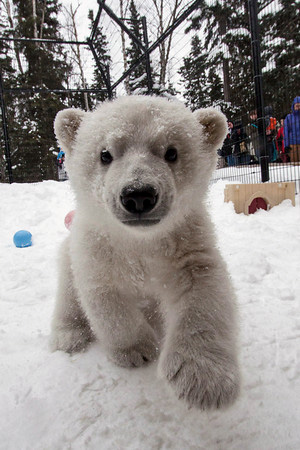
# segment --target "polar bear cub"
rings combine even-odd
[[[93,338],[98,340],[116,364],[126,367],[138,367],[159,357],[159,372],[173,388],[176,394],[190,405],[205,409],[222,407],[231,404],[237,396],[239,389],[239,372],[237,360],[235,299],[224,263],[216,247],[214,233],[204,202],[210,176],[216,164],[216,150],[221,146],[227,130],[225,115],[212,108],[201,109],[193,113],[181,103],[156,97],[131,96],[104,103],[96,111],[87,113],[74,109],[60,110],[55,120],[55,132],[60,145],[66,152],[67,167],[71,184],[76,196],[76,213],[71,232],[61,249],[61,267],[51,340],[52,349],[73,352],[83,350]]]

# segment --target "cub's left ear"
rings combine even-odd
[[[206,143],[213,146],[217,148],[221,147],[227,133],[228,128],[227,121],[225,115],[214,108],[210,107],[211,108],[200,109],[194,112],[196,116],[198,121],[203,127],[203,133],[204,139]]]

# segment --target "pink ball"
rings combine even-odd
[[[64,222],[64,223],[67,229],[70,230],[71,226],[72,226],[72,222],[75,214],[75,210],[70,211],[65,217]]]

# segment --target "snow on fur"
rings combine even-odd
[[[67,148],[67,158],[70,181],[76,196],[76,213],[70,236],[62,247],[57,299],[52,325],[51,348],[71,353],[85,349],[95,338],[115,363],[123,367],[139,367],[159,358],[159,374],[180,400],[201,409],[222,408],[232,404],[238,395],[240,386],[240,376],[237,354],[237,336],[235,296],[222,258],[216,247],[211,223],[203,202],[219,146],[224,139],[227,127],[225,115],[213,108],[203,109],[193,113],[181,103],[155,97],[128,96],[105,103],[87,115],[77,110],[77,129],[74,117],[76,110],[68,109],[59,113],[55,121],[55,129],[61,148]],[[167,156],[170,151],[176,155],[175,161]]]

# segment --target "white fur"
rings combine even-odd
[[[59,112],[55,121],[55,131],[61,147],[66,150],[67,167],[77,201],[76,213],[70,236],[62,248],[62,265],[56,306],[52,327],[52,348],[70,352],[82,349],[95,337],[117,364],[128,367],[141,365],[156,358],[160,352],[159,371],[180,398],[185,399],[189,405],[205,409],[225,406],[234,402],[239,390],[239,372],[237,363],[235,301],[224,263],[216,247],[213,228],[203,202],[211,173],[216,163],[216,150],[221,146],[227,128],[225,116],[211,107],[192,113],[180,103],[153,97],[138,97],[132,96],[104,103],[92,114],[73,109]],[[129,226],[126,221],[130,215],[121,204],[120,197],[123,188],[128,185],[138,188],[150,184],[158,191],[158,202],[147,217],[160,221],[156,224]],[[164,158],[167,146],[177,147],[178,157],[176,162],[167,162]],[[114,156],[111,165],[102,165],[99,155],[104,148]]]

